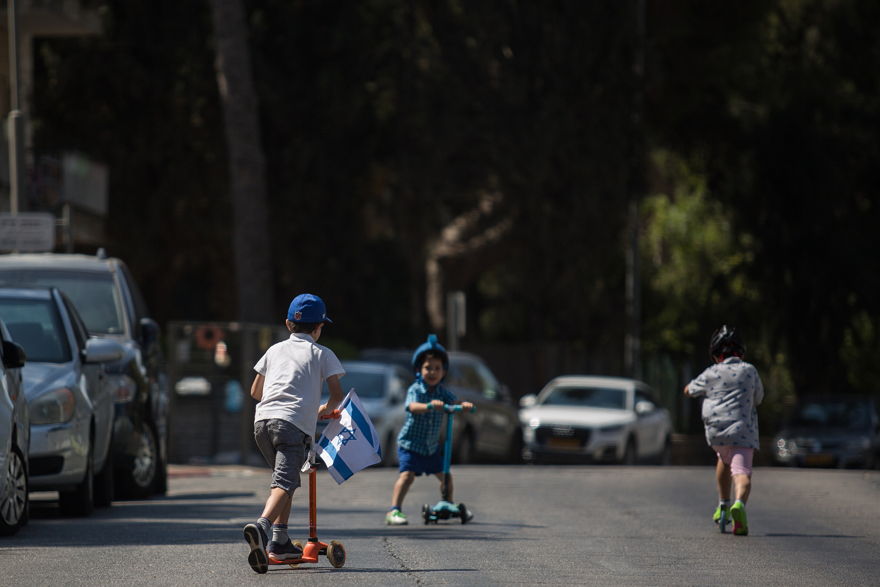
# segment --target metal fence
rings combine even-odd
[[[281,327],[235,322],[171,322],[167,324],[168,372],[172,392],[169,449],[169,460],[173,463],[260,463],[253,440],[253,425],[254,403],[248,395],[255,373],[252,367],[268,347],[288,336],[287,330]]]

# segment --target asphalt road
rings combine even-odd
[[[436,479],[418,478],[405,505],[411,525],[387,528],[382,522],[396,471],[369,468],[338,487],[323,470],[319,475],[318,535],[323,541],[340,540],[348,551],[345,566],[336,570],[323,558],[315,565],[273,567],[267,575],[255,575],[248,565],[241,527],[259,514],[268,487],[269,470],[241,467],[175,467],[167,496],[146,501],[118,502],[86,519],[63,518],[48,494],[37,494],[30,525],[13,538],[0,538],[0,585],[230,585],[253,584],[352,585],[795,585],[800,586],[877,585],[880,574],[880,472],[757,468],[749,508],[751,536],[720,535],[709,519],[715,504],[713,471],[711,467],[531,466],[464,466],[454,468],[456,497],[475,512],[475,520],[464,526],[455,520],[425,527],[417,515],[422,503],[435,503],[439,497]],[[295,537],[306,538],[306,490],[297,495],[291,529]]]

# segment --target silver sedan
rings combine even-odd
[[[103,363],[119,359],[123,352],[121,345],[111,340],[90,338],[72,303],[57,288],[1,288],[0,293],[0,318],[5,321],[14,340],[24,348],[27,358],[23,371],[24,388],[29,410],[31,436],[28,457],[30,465],[30,489],[59,491],[61,510],[70,515],[89,515],[97,501],[99,505],[109,505],[112,498],[112,470],[110,454],[113,418],[113,399],[103,374]]]

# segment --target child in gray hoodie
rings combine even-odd
[[[686,397],[703,397],[702,414],[707,442],[717,454],[716,473],[719,497],[719,504],[712,518],[717,524],[723,514],[729,512],[734,522],[734,535],[748,535],[748,524],[745,509],[751,486],[752,465],[754,450],[759,448],[757,408],[764,396],[764,389],[756,368],[742,359],[745,352],[745,347],[735,329],[724,325],[714,332],[710,340],[709,351],[714,363],[684,387]],[[735,503],[730,507],[731,481],[735,489]]]

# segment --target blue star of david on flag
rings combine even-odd
[[[344,446],[350,442],[356,440],[355,433],[353,429],[345,428],[339,434],[341,445]]]
[[[354,389],[350,389],[339,408],[341,414],[338,419],[331,420],[316,443],[316,454],[324,461],[331,476],[339,485],[357,472],[381,461],[381,448],[378,436]]]

